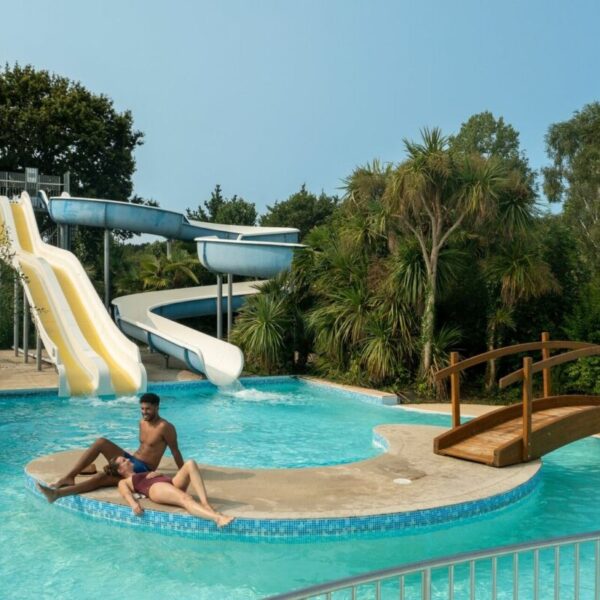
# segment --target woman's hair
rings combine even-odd
[[[120,477],[120,474],[118,470],[118,464],[116,463],[116,459],[112,458],[109,462],[104,468],[104,473],[111,476]]]

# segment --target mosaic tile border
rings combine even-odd
[[[300,542],[343,540],[361,537],[381,537],[409,533],[413,530],[480,516],[509,506],[531,494],[536,488],[541,478],[541,468],[532,478],[509,491],[485,498],[452,505],[406,512],[366,516],[357,516],[338,518],[262,519],[237,518],[228,528],[220,529],[211,522],[186,515],[147,510],[142,517],[135,517],[128,506],[113,504],[79,496],[72,496],[58,500],[54,505],[89,518],[107,521],[122,526],[133,527],[171,535],[181,535],[193,538],[256,542]],[[28,490],[41,497],[41,493],[35,488],[35,479],[25,472],[25,483]]]
[[[249,386],[267,387],[283,383],[298,383],[310,387],[326,388],[341,396],[358,400],[369,403],[388,405],[392,403],[391,397],[382,391],[381,395],[373,394],[368,394],[342,388],[324,381],[318,381],[306,379],[292,375],[257,377],[243,377],[238,381]],[[154,392],[168,392],[186,389],[210,389],[216,387],[207,380],[194,380],[192,381],[160,382],[149,382],[147,390]],[[38,397],[54,395],[58,393],[57,388],[39,388],[35,389],[9,390],[0,390],[0,400],[4,398],[25,397]]]

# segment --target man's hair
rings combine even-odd
[[[146,403],[158,406],[160,402],[160,398],[157,394],[153,393],[144,393],[140,398],[140,403]]]
[[[118,466],[115,459],[114,458],[109,461],[109,462],[104,468],[104,473],[115,477],[120,477],[120,474],[118,470]]]

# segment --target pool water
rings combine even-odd
[[[52,598],[153,599],[236,599],[256,598],[370,570],[472,550],[599,529],[600,439],[587,438],[546,456],[538,489],[518,504],[478,518],[390,537],[314,543],[269,543],[197,540],[128,529],[86,519],[45,503],[25,490],[23,468],[32,458],[60,450],[85,446],[101,434],[128,448],[137,448],[138,400],[60,399],[50,396],[16,397],[0,397],[0,475],[3,491],[0,502],[0,597],[14,599]],[[222,394],[207,386],[163,387],[155,389],[161,394],[161,414],[177,426],[183,457],[221,465],[252,467],[283,467],[331,464],[367,458],[382,451],[372,443],[372,428],[379,423],[417,423],[450,426],[449,418],[370,404],[325,388],[291,380],[274,383],[244,384],[249,389]]]

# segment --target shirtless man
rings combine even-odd
[[[89,492],[102,487],[118,486],[120,477],[96,471],[93,461],[101,454],[109,461],[119,456],[127,457],[133,464],[134,472],[138,473],[155,471],[168,446],[179,469],[185,464],[178,446],[176,430],[172,424],[159,416],[159,396],[153,393],[145,393],[140,398],[140,406],[142,418],[139,424],[139,434],[140,446],[133,456],[106,438],[99,438],[86,450],[68,473],[49,486],[37,484],[38,489],[45,495],[49,502],[53,502],[59,498],[75,494]],[[90,473],[97,473],[82,483],[75,483],[75,476],[81,473]]]

